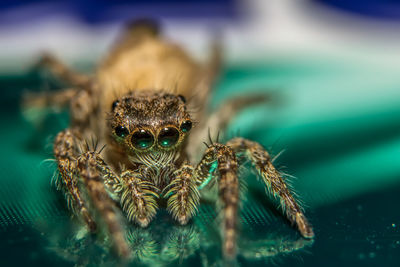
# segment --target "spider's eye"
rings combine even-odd
[[[161,130],[158,136],[158,142],[160,146],[165,147],[170,147],[176,144],[179,138],[179,132],[176,128],[172,127],[166,127]]]
[[[115,100],[112,104],[112,111],[114,111],[116,107],[119,103],[119,100]]]
[[[138,149],[146,149],[152,146],[154,142],[154,138],[152,134],[150,132],[143,129],[141,129],[133,133],[131,140],[133,146]]]
[[[179,97],[183,103],[186,103],[186,98],[182,95],[178,95],[178,99]]]
[[[192,126],[192,122],[189,120],[184,121],[181,125],[180,128],[183,132],[187,132],[191,130]]]
[[[123,138],[127,136],[128,134],[129,136],[129,131],[126,127],[122,126],[118,126],[113,130],[115,130],[115,134],[119,137]]]

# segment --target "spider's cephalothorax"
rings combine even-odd
[[[132,163],[145,166],[148,172],[152,171],[152,177],[145,177],[146,180],[150,180],[161,191],[169,184],[176,166],[176,160],[181,157],[181,148],[192,127],[193,122],[187,110],[184,96],[151,91],[149,92],[133,92],[113,102],[108,120],[109,124],[110,137],[115,148],[124,151],[129,159]]]
[[[131,156],[143,154],[160,153],[175,151],[180,146],[191,127],[192,122],[186,108],[183,98],[175,95],[164,93],[131,93],[131,94],[113,102],[112,109],[109,119],[111,129],[114,139],[126,149]]]
[[[314,236],[312,228],[283,178],[275,168],[267,151],[258,143],[242,138],[235,138],[225,143],[211,142],[204,146],[208,134],[224,129],[231,118],[242,108],[266,100],[266,96],[246,95],[227,100],[213,113],[209,114],[207,108],[208,97],[220,62],[220,50],[218,45],[213,46],[213,53],[205,64],[198,64],[179,47],[166,41],[152,23],[140,21],[132,24],[104,61],[100,64],[93,76],[88,76],[74,72],[51,56],[44,56],[40,64],[51,68],[53,73],[71,85],[68,89],[50,94],[31,95],[24,100],[27,107],[37,107],[50,106],[58,108],[69,105],[71,113],[71,126],[57,135],[54,145],[54,152],[60,175],[58,186],[65,194],[76,215],[84,221],[91,231],[96,231],[99,219],[110,235],[114,245],[120,255],[129,256],[131,252],[118,214],[120,206],[127,220],[143,227],[147,226],[155,216],[160,203],[166,203],[166,208],[180,224],[186,224],[195,214],[200,201],[200,190],[207,190],[207,184],[216,184],[222,215],[222,235],[224,256],[231,257],[235,256],[239,201],[239,182],[238,173],[239,157],[243,157],[250,161],[259,174],[269,192],[278,199],[289,221],[297,226],[301,234],[308,239]],[[87,145],[94,138],[102,149]],[[196,112],[189,112],[189,107],[195,108]]]

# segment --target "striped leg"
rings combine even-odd
[[[93,204],[94,208],[98,211],[106,226],[114,242],[114,246],[121,257],[128,257],[130,253],[129,248],[126,242],[122,228],[117,216],[114,203],[108,194],[105,187],[101,174],[99,170],[98,161],[99,156],[97,152],[86,152],[77,159],[77,165],[79,174],[83,181],[89,196]]]
[[[57,188],[63,190],[69,204],[72,209],[78,216],[82,218],[91,231],[96,231],[96,224],[92,218],[84,201],[82,193],[78,186],[78,179],[76,161],[77,151],[76,138],[70,129],[67,130],[60,132],[55,139],[54,148],[54,153],[58,164],[58,168],[60,175],[60,177],[57,182]]]
[[[203,140],[207,140],[207,137],[212,136],[217,136],[220,131],[224,132],[232,119],[240,112],[244,109],[261,103],[266,102],[272,98],[270,95],[255,95],[241,95],[230,99],[222,103],[218,109],[211,114],[196,127],[189,137],[189,143],[192,145],[187,148],[188,155],[194,155],[189,159],[194,162],[198,160],[195,156],[199,154],[198,151],[203,151],[204,147]]]
[[[146,227],[155,215],[158,207],[156,200],[158,197],[157,191],[154,185],[150,182],[142,179],[141,174],[130,170],[127,170],[121,174],[121,183],[117,186],[117,190],[120,195],[120,202],[124,211],[127,215],[128,219],[137,223],[142,227]]]
[[[175,172],[175,178],[170,184],[167,188],[168,190],[166,194],[165,194],[168,198],[167,209],[172,215],[180,224],[184,225],[188,222],[190,218],[194,216],[197,210],[199,203],[200,195],[197,186],[196,181],[193,175],[193,168],[188,165],[184,165]]]
[[[205,181],[208,176],[209,171],[212,167],[213,163],[217,162],[219,175],[218,185],[219,195],[223,211],[223,252],[226,257],[231,258],[235,256],[236,252],[236,234],[239,198],[239,184],[237,174],[238,164],[233,150],[228,146],[220,144],[212,144],[206,151],[201,161],[196,169],[196,173],[198,176],[200,181]]]
[[[287,185],[282,177],[272,164],[269,154],[261,145],[255,142],[241,138],[234,138],[227,143],[228,146],[232,147],[236,153],[244,153],[250,160],[260,174],[266,186],[271,193],[280,200],[281,204],[285,211],[288,219],[294,224],[296,224],[302,236],[306,238],[314,238],[314,233],[312,227],[304,215],[302,210],[293,197]]]
[[[155,215],[158,208],[156,199],[159,197],[157,188],[149,181],[145,179],[140,170],[126,170],[122,171],[121,175],[117,175],[100,157],[97,157],[97,165],[103,176],[105,185],[107,186],[109,190],[116,194],[123,210],[127,215],[128,220],[136,223],[143,227],[147,226]]]

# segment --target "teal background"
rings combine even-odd
[[[266,264],[284,266],[398,266],[400,259],[400,212],[397,206],[400,202],[400,71],[389,66],[377,66],[325,56],[315,57],[304,55],[285,59],[268,59],[268,63],[231,65],[226,68],[213,96],[212,107],[214,108],[225,99],[241,94],[260,91],[272,95],[274,100],[267,104],[249,108],[240,113],[230,125],[226,137],[240,135],[262,143],[274,156],[284,151],[274,162],[279,169],[293,176],[292,184],[306,208],[306,214],[315,228],[316,238],[313,242],[303,240],[278,211],[266,195],[262,186],[252,174],[245,175],[248,189],[242,203],[238,266],[262,266]],[[35,126],[22,116],[19,105],[21,95],[24,90],[58,89],[60,84],[35,72],[16,74],[3,74],[0,78],[1,97],[0,116],[2,128],[0,135],[0,257],[2,266],[47,265],[71,266],[76,265],[109,265],[116,262],[105,246],[104,236],[85,236],[71,217],[62,197],[50,182],[55,168],[54,162],[45,160],[52,158],[52,137],[69,124],[66,114],[48,115],[41,124]],[[218,211],[209,203],[203,203],[198,215],[188,227],[178,227],[165,211],[161,211],[147,230],[127,226],[136,248],[143,247],[141,258],[130,265],[161,265],[220,266],[221,262],[218,232]],[[178,246],[176,240],[182,241]]]

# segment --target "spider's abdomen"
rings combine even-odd
[[[97,76],[97,81],[101,94],[103,105],[107,110],[111,106],[113,99],[116,99],[132,91],[141,91],[156,90],[170,92],[182,95],[189,98],[194,87],[197,81],[198,66],[182,49],[177,46],[153,36],[142,37],[138,42],[127,48],[117,50],[112,53],[106,61],[108,63],[103,65],[98,69]]]

